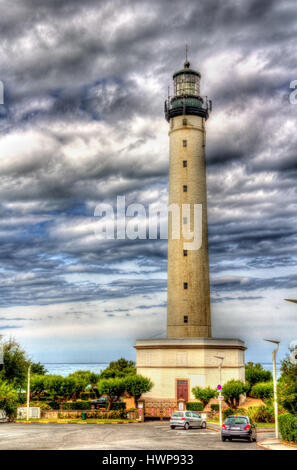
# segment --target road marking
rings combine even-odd
[[[218,435],[216,434],[218,433],[209,431],[205,432],[198,432],[176,431],[175,434],[186,436],[191,436],[196,435],[194,436],[205,435]],[[166,432],[171,433],[173,434],[171,430]]]

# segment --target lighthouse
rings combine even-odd
[[[244,355],[246,348],[241,339],[213,337],[211,324],[207,208],[206,169],[205,161],[206,153],[206,123],[212,109],[211,101],[201,95],[200,88],[201,73],[191,67],[187,57],[183,67],[173,74],[173,96],[169,96],[165,103],[165,116],[169,125],[169,200],[168,223],[168,281],[167,304],[167,333],[165,338],[146,338],[136,340],[136,365],[138,373],[151,379],[154,385],[151,391],[143,395],[144,416],[157,416],[162,409],[162,416],[167,416],[182,403],[186,406],[187,401],[196,401],[191,390],[195,386],[216,388],[221,380],[221,385],[232,379],[245,381],[245,368]]]
[[[167,313],[167,337],[171,338],[188,337],[211,337],[211,329],[208,247],[207,202],[205,156],[206,132],[205,125],[212,103],[200,96],[200,82],[201,76],[199,72],[190,68],[190,63],[187,59],[184,64],[184,68],[173,75],[174,89],[174,95],[165,102],[165,116],[169,123],[169,207],[178,207],[179,213],[169,211],[168,250],[168,290]],[[190,243],[187,234],[194,233],[193,238],[198,238],[198,233],[194,234],[197,224],[201,235],[201,245]],[[172,217],[178,217],[180,226],[178,233],[179,237],[174,237],[173,229],[174,225]],[[195,212],[195,208],[202,209]],[[195,221],[195,217],[200,219]]]

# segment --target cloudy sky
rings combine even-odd
[[[172,74],[183,65],[185,42],[189,45],[191,65],[202,73],[201,93],[213,99],[213,112],[207,123],[207,166],[211,291],[213,335],[217,337],[238,337],[246,341],[248,360],[271,361],[271,347],[263,342],[263,336],[281,340],[280,358],[285,354],[291,341],[296,339],[297,306],[282,299],[297,298],[297,189],[297,105],[289,104],[290,82],[297,79],[296,61],[297,41],[297,6],[295,0],[276,1],[226,0],[161,1],[89,0],[0,0],[0,78],[4,84],[4,103],[0,108],[0,332],[18,339],[34,359],[46,362],[107,361],[123,355],[133,359],[135,338],[164,336],[166,321],[167,240],[106,240],[96,237],[94,211],[98,203],[115,203],[116,197],[125,195],[127,203],[155,204],[167,201],[168,167],[168,123],[164,120],[163,103]]]

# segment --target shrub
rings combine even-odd
[[[0,409],[3,409],[6,413],[9,418],[13,418],[15,416],[16,412],[17,405],[18,399],[19,397],[17,392],[10,383],[6,382],[0,382]]]
[[[295,416],[289,413],[285,413],[285,414],[279,416],[278,418],[280,433],[283,440],[291,442],[297,442],[297,416]]]
[[[253,406],[248,408],[247,414],[252,421],[259,423],[273,423],[274,421],[274,410],[272,406],[261,406],[257,407]]]
[[[94,392],[81,392],[80,394],[80,398],[83,400],[89,400],[96,399],[96,393]]]
[[[126,389],[126,383],[125,379],[121,378],[113,378],[109,379],[103,379],[98,382],[98,391],[101,396],[103,395],[107,396],[108,401],[108,405],[107,409],[110,410],[112,405],[115,401],[119,401],[119,399],[124,393]]]
[[[251,397],[255,398],[264,399],[268,399],[273,397],[273,382],[259,382],[252,387],[250,394]]]
[[[247,413],[245,409],[243,409],[239,408],[235,410],[232,408],[228,408],[224,410],[223,411],[223,419],[225,420],[228,416],[236,414],[237,415],[246,415]]]
[[[43,402],[35,401],[31,401],[29,405],[31,407],[40,407],[41,410],[51,410],[51,408],[47,403]],[[26,403],[25,403],[19,406],[25,407],[26,405]]]
[[[249,385],[249,389],[250,389],[257,383],[262,382],[260,383],[272,381],[272,375],[270,371],[268,370],[263,369],[262,365],[259,363],[254,364],[253,362],[248,362],[245,367],[245,378]]]
[[[217,392],[216,389],[213,389],[209,387],[201,387],[197,386],[193,388],[192,387],[192,392],[195,398],[199,400],[203,403],[203,407],[205,407],[207,405],[211,398],[213,398],[217,396]]]
[[[210,406],[213,411],[219,411],[219,404],[211,404]]]
[[[54,410],[58,410],[60,409],[60,405],[59,402],[55,401],[47,401],[46,403],[50,408],[50,409]]]
[[[222,388],[222,395],[224,396],[224,400],[228,405],[230,408],[234,408],[238,407],[240,399],[240,395],[244,394],[248,389],[249,388],[248,384],[246,384],[239,380],[234,380],[234,379],[225,383],[223,387]]]
[[[150,391],[153,386],[152,382],[149,378],[141,376],[142,375],[131,375],[126,377],[125,382],[125,389],[129,396],[134,397],[136,401],[137,400],[141,397],[142,394],[147,392]]]
[[[76,401],[74,402],[64,402],[62,405],[62,409],[65,410],[90,410],[91,408],[91,402],[89,401]]]
[[[286,364],[283,367],[283,372],[278,382],[278,400],[280,405],[288,412],[297,415],[297,364],[294,364],[287,360],[288,361],[282,361]]]
[[[190,411],[203,411],[203,409],[204,407],[202,402],[187,402],[186,405],[186,409]]]
[[[89,419],[126,419],[127,417],[127,412],[124,410],[117,410],[107,411],[97,410],[92,411],[88,410],[90,411],[86,411],[86,418]],[[73,413],[70,413],[70,410],[64,410],[66,411],[59,412],[58,417],[59,415],[59,418],[67,419],[71,419],[80,418],[81,416],[80,412],[78,410],[74,417]]]
[[[124,402],[114,402],[111,406],[111,410],[117,410],[122,411],[126,410],[126,403]]]

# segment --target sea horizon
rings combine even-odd
[[[102,370],[106,368],[109,362],[101,362],[40,362],[46,369],[48,374],[60,375],[65,377],[79,370],[88,370],[92,372],[98,373],[102,372]],[[272,362],[261,362],[262,368],[272,371]],[[277,377],[281,376],[280,375],[280,368],[281,362],[276,362]]]

